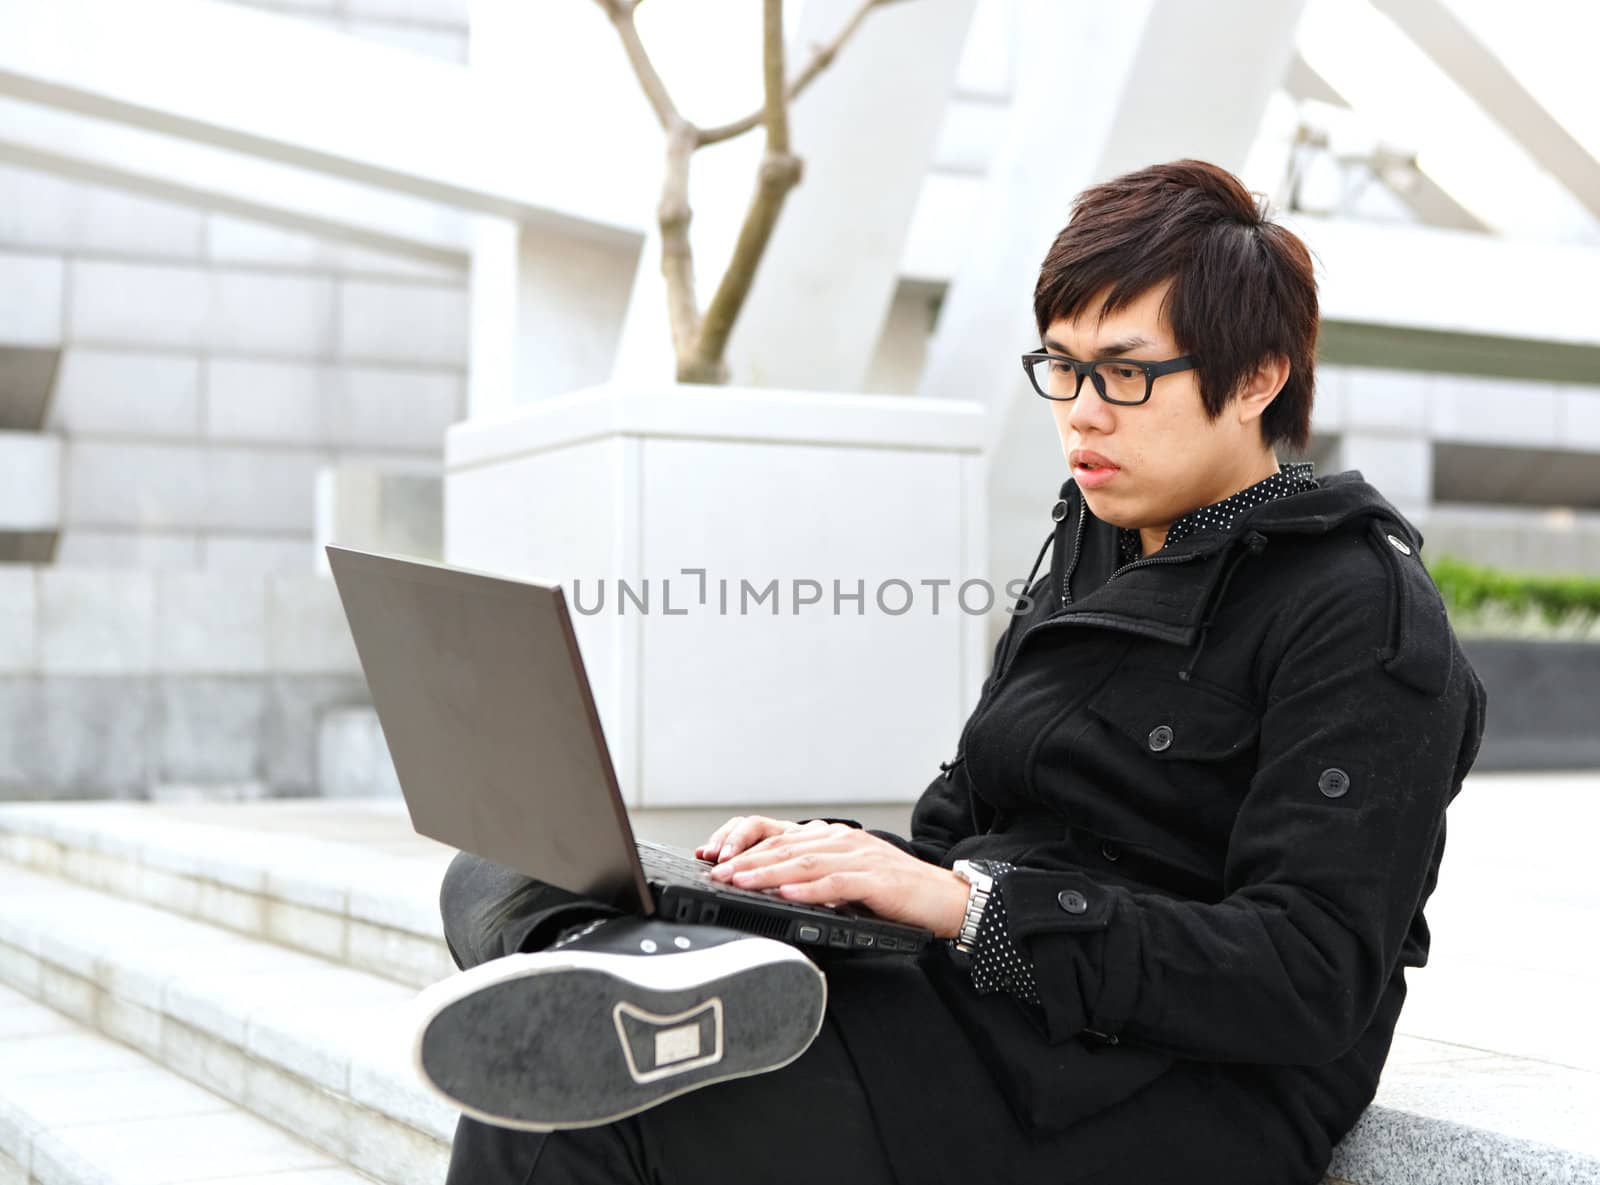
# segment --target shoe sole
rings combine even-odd
[[[535,952],[496,959],[427,988],[419,996],[413,1063],[424,1084],[454,1107],[483,1122],[524,1130],[545,1131],[608,1124],[705,1085],[774,1070],[798,1058],[820,1030],[826,1006],[826,977],[802,952],[775,940],[750,938],[703,949],[645,957],[579,950]]]

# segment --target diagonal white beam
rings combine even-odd
[[[524,113],[499,104],[461,67],[249,9],[197,0],[8,0],[0,6],[0,94],[120,122],[418,197],[593,237],[632,236],[639,226],[637,187],[626,185],[619,162],[593,150],[592,135],[605,133],[556,113]]]
[[[79,180],[108,185],[426,261],[451,264],[463,262],[471,247],[471,215],[436,203],[190,141],[7,98],[0,98],[0,160]]]
[[[757,376],[774,387],[844,391],[861,389],[894,297],[903,245],[934,151],[975,5],[974,0],[923,0],[917,4],[891,5],[873,13],[828,72],[795,103],[791,116],[791,142],[804,163],[804,181],[788,198],[729,344],[728,361],[734,376]],[[810,0],[801,10],[798,40],[801,45],[825,43],[858,6],[858,0]],[[826,348],[796,348],[798,343],[826,343]]]
[[[1386,15],[1543,168],[1554,177],[1595,217],[1600,218],[1600,162],[1525,88],[1499,58],[1473,34],[1441,0],[1374,0],[1375,7]]]

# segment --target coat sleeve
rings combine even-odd
[[[1018,869],[1007,880],[1008,926],[1033,963],[1052,1041],[1090,1030],[1199,1060],[1318,1065],[1346,1051],[1368,1026],[1437,872],[1445,811],[1476,755],[1486,707],[1484,688],[1457,648],[1432,582],[1418,564],[1400,598],[1442,642],[1420,658],[1415,646],[1392,645],[1394,589],[1375,566],[1345,581],[1317,581],[1302,590],[1286,619],[1292,625],[1278,655],[1261,722],[1259,758],[1229,838],[1222,900],[1206,903],[1100,884],[1085,872]],[[1404,649],[1408,667],[1393,660]]]

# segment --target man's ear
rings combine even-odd
[[[1242,385],[1235,401],[1241,423],[1259,418],[1288,381],[1291,371],[1289,359],[1283,355],[1268,355],[1261,360]]]

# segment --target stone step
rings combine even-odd
[[[98,1033],[123,1043],[247,1112],[297,1133],[331,1159],[393,1185],[435,1185],[443,1179],[457,1114],[425,1091],[408,1064],[413,989],[388,979],[122,897],[0,863],[0,982]]]
[[[4,1043],[5,1074],[0,1077],[0,1182],[10,1185],[215,1185],[270,1181],[275,1185],[372,1185],[373,1179],[339,1164],[334,1156],[253,1115],[135,1051],[9,989],[0,987],[0,1042]]]
[[[400,802],[281,800],[248,804],[20,803],[0,805],[0,857],[16,866],[294,949],[417,988],[455,972],[442,940],[437,904],[439,880],[453,852],[412,833]],[[333,819],[338,839],[322,837]]]

